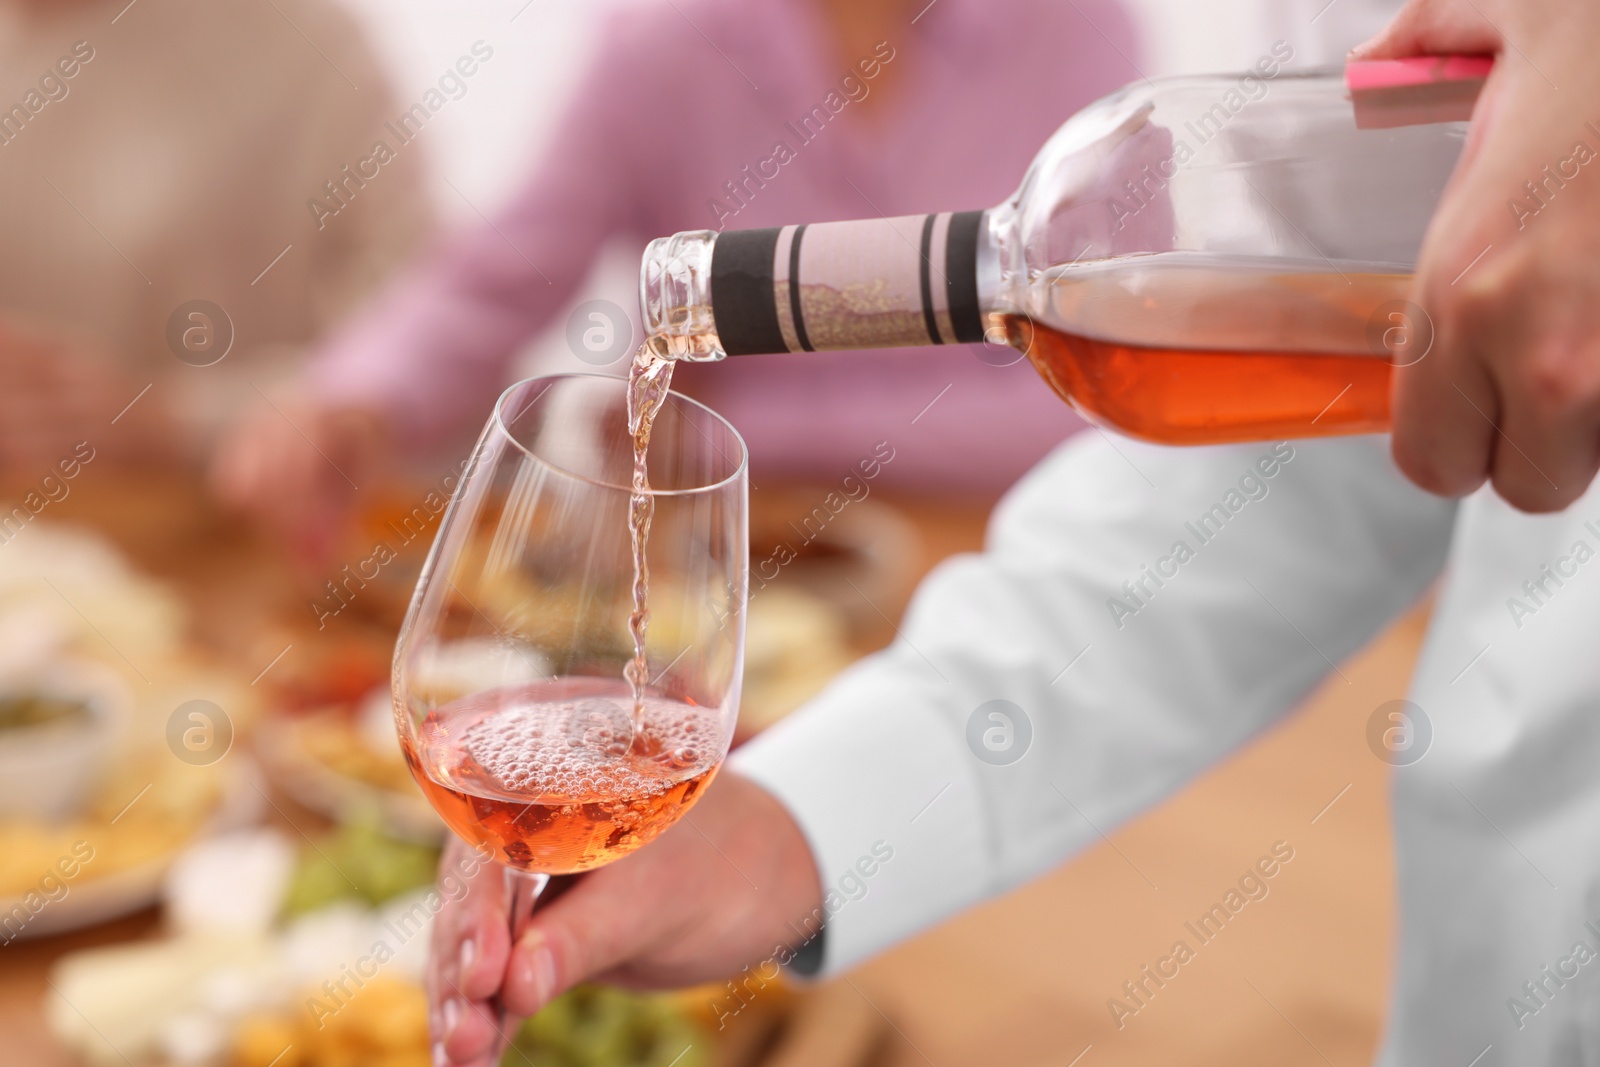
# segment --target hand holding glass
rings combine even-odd
[[[747,557],[747,485],[744,443],[714,411],[671,393],[658,414],[648,458],[654,517],[647,550],[650,578],[647,682],[637,711],[624,671],[634,652],[628,626],[634,577],[629,525],[633,455],[626,422],[626,385],[621,379],[574,375],[537,378],[515,385],[500,398],[441,524],[399,638],[392,673],[397,725],[411,771],[434,807],[459,837],[505,864],[514,941],[550,875],[591,870],[640,848],[673,824],[703,793],[727,753],[737,710],[742,665]]]

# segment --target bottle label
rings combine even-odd
[[[1477,100],[1495,63],[1491,56],[1428,56],[1394,60],[1349,61],[1346,68],[1346,83],[1352,97],[1357,129],[1379,129],[1444,122],[1469,121]]]
[[[983,212],[964,212],[802,225],[771,229],[720,233],[713,252],[711,288],[713,312],[723,349],[730,355],[981,342],[983,331],[976,276],[977,247]]]

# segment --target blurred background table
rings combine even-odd
[[[888,1022],[887,1040],[870,1062],[894,1064],[1269,1065],[1365,1063],[1377,1043],[1390,976],[1393,877],[1387,816],[1388,768],[1366,747],[1365,722],[1376,705],[1404,694],[1426,618],[1419,608],[1342,669],[1300,711],[1160,808],[1120,830],[1076,861],[1020,890],[940,927],[863,966],[833,997],[860,997]],[[136,564],[176,583],[193,606],[205,640],[246,674],[260,671],[281,641],[287,573],[242,530],[205,513],[170,485],[106,485],[81,496],[92,513],[63,506],[60,519],[85,520],[115,513],[119,542]],[[41,1009],[51,963],[69,951],[158,935],[160,919],[154,909],[98,928],[0,947],[0,1031],[6,1038],[5,1061],[39,1067],[66,1067],[73,1062],[49,1035]],[[887,642],[911,581],[947,555],[979,548],[991,501],[874,496],[915,531],[915,542],[897,548],[909,562],[851,640],[859,653]],[[1293,845],[1295,857],[1271,883],[1269,897],[1250,906],[1134,1016],[1115,1026],[1106,1002],[1186,934],[1182,924],[1204,912],[1280,839]],[[800,520],[823,492],[805,487],[768,488],[753,494],[757,529]],[[839,514],[833,533],[843,538],[882,536],[881,518],[862,508]],[[306,829],[316,818],[291,807],[273,817]],[[292,651],[273,670],[293,670]]]

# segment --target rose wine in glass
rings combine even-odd
[[[473,695],[429,713],[406,754],[428,799],[456,834],[482,851],[489,850],[522,868],[552,874],[576,873],[601,866],[649,842],[691,806],[715,774],[728,744],[719,710],[656,696],[643,696],[635,718],[631,692],[593,679],[572,678],[512,686]]]
[[[642,847],[682,818],[710,785],[728,750],[736,716],[742,667],[747,571],[747,482],[744,444],[732,427],[705,406],[667,390],[664,377],[652,378],[645,432],[640,434],[628,380],[595,375],[558,375],[521,382],[502,395],[445,513],[397,642],[392,679],[397,727],[408,764],[425,795],[454,833],[505,866],[513,940],[519,937],[549,876],[590,871]]]

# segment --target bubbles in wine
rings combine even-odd
[[[671,826],[696,800],[717,771],[728,746],[724,711],[647,693],[635,721],[628,688],[612,678],[566,677],[516,685],[474,694],[430,711],[414,740],[403,738],[403,748],[418,783],[447,824],[463,839],[489,849],[513,867],[550,873],[571,873],[600,866],[641,846]]]
[[[467,777],[498,791],[531,797],[588,799],[598,797],[644,799],[661,793],[720,758],[720,736],[716,711],[647,696],[637,725],[625,710],[611,701],[597,698],[520,703],[487,711],[464,728],[459,735],[459,756],[449,778],[459,781]]]

